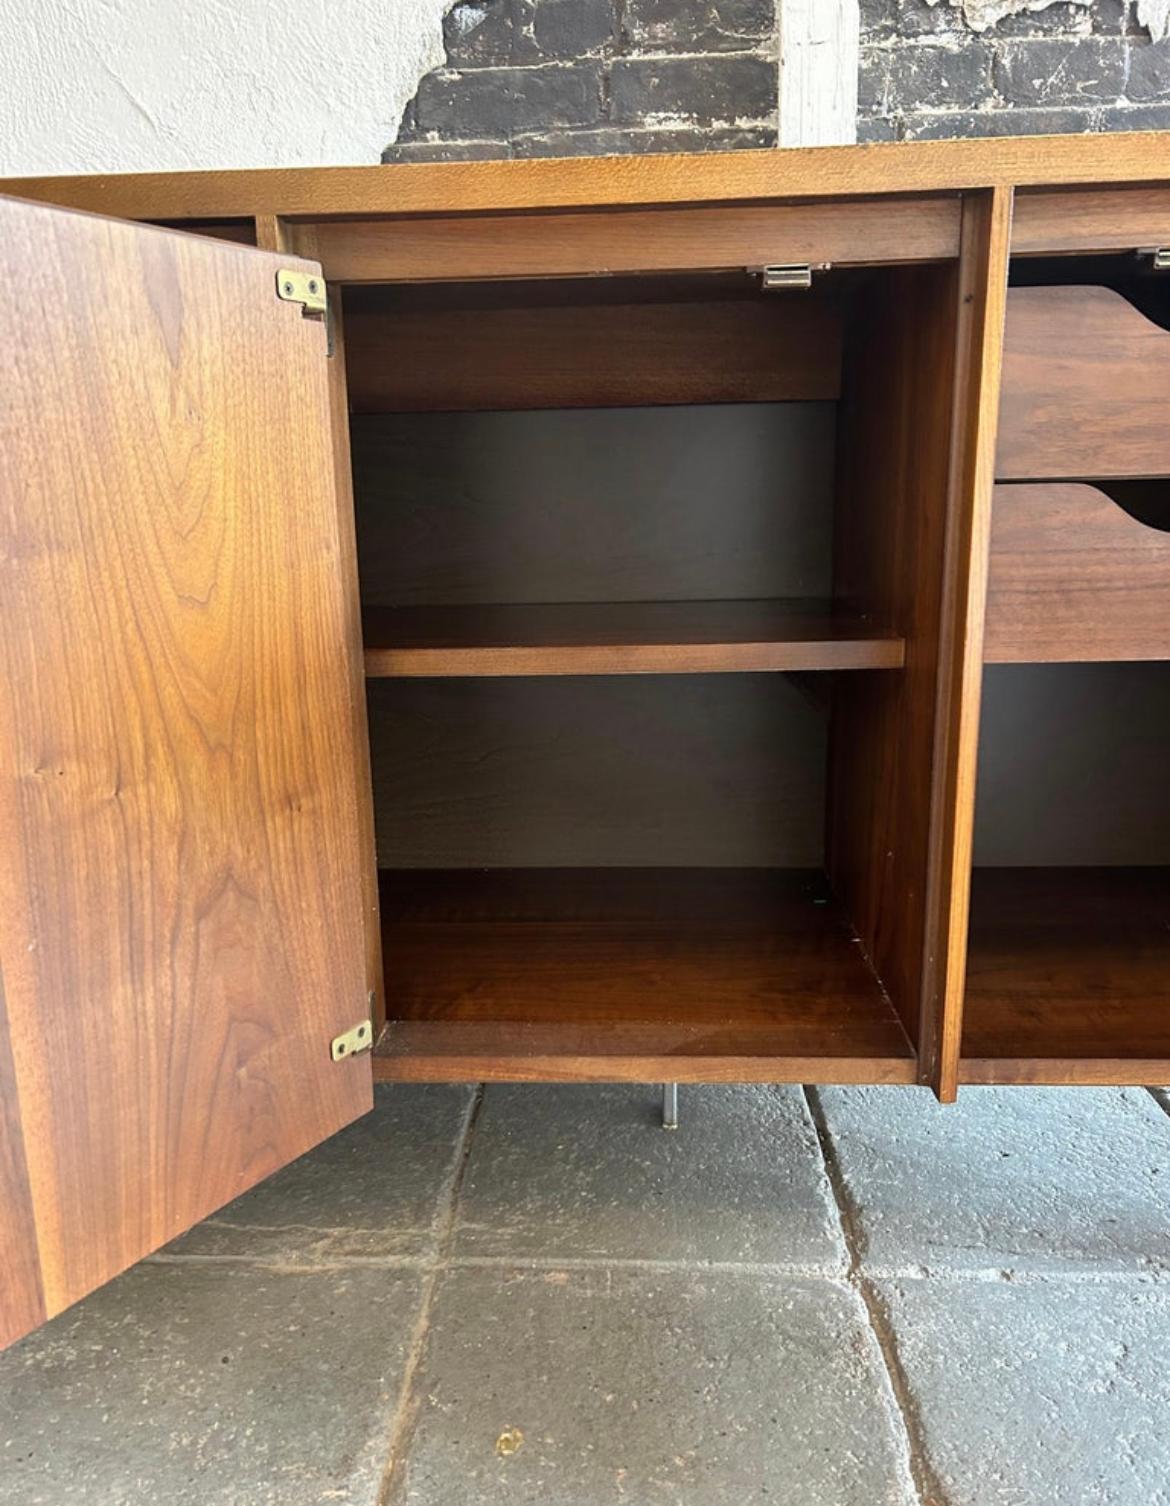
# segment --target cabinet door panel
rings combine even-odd
[[[368,1058],[331,1061],[330,1040],[367,1014],[351,698],[354,666],[330,434],[326,326],[277,296],[276,271],[289,257],[9,200],[0,202],[0,265],[7,325],[0,381],[0,1191],[0,1342],[13,1340],[364,1112],[372,1100]]]

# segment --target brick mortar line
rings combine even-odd
[[[769,34],[758,41],[738,48],[702,51],[596,53],[583,53],[575,57],[546,59],[539,61],[508,63],[443,63],[426,76],[448,79],[497,72],[536,72],[544,70],[567,70],[592,68],[607,69],[618,63],[713,62],[729,59],[758,58],[771,61],[775,51],[775,34]]]
[[[460,1194],[484,1100],[484,1085],[478,1084],[467,1113],[457,1155],[447,1189],[445,1209],[435,1219],[436,1240],[433,1253],[426,1266],[417,1315],[399,1387],[398,1398],[390,1426],[386,1460],[377,1496],[377,1506],[392,1506],[402,1498],[406,1465],[418,1420],[419,1400],[415,1395],[415,1378],[428,1348],[434,1302],[453,1242]]]
[[[899,1356],[892,1326],[876,1287],[862,1273],[861,1265],[864,1243],[858,1224],[855,1205],[846,1185],[817,1089],[805,1085],[802,1090],[815,1131],[849,1261],[847,1281],[859,1296],[884,1367],[895,1413],[900,1423],[904,1448],[903,1463],[918,1506],[948,1506],[948,1497],[926,1454],[919,1411]]]

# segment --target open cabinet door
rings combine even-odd
[[[0,200],[0,272],[6,326],[0,368],[0,1344],[19,1337],[364,1112],[373,1101],[369,1056],[334,1058],[333,1038],[369,1021],[360,890],[361,864],[354,768],[352,569],[339,519],[330,425],[326,324],[278,294],[277,269],[320,271],[287,256],[11,200]]]

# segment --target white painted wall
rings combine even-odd
[[[440,19],[452,0],[0,0],[0,175],[377,162],[422,74],[443,61]]]
[[[403,110],[423,74],[443,61],[441,22],[450,0],[0,0],[0,175],[376,162],[395,134]],[[780,40],[780,142],[782,146],[855,140],[859,0],[776,0]],[[928,0],[961,8],[973,26],[984,26],[1009,11],[1046,9],[1055,0]],[[1170,0],[1138,0],[1138,18],[1156,38],[1170,31]]]

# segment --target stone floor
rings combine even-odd
[[[663,1133],[653,1088],[497,1087],[381,1089],[375,1113],[0,1357],[0,1502],[5,1506],[220,1506],[339,1502],[375,1506],[747,1506],[1166,1506],[1170,1501],[1170,1097],[1141,1091],[968,1089],[951,1109],[912,1089],[683,1088],[681,1130]]]

